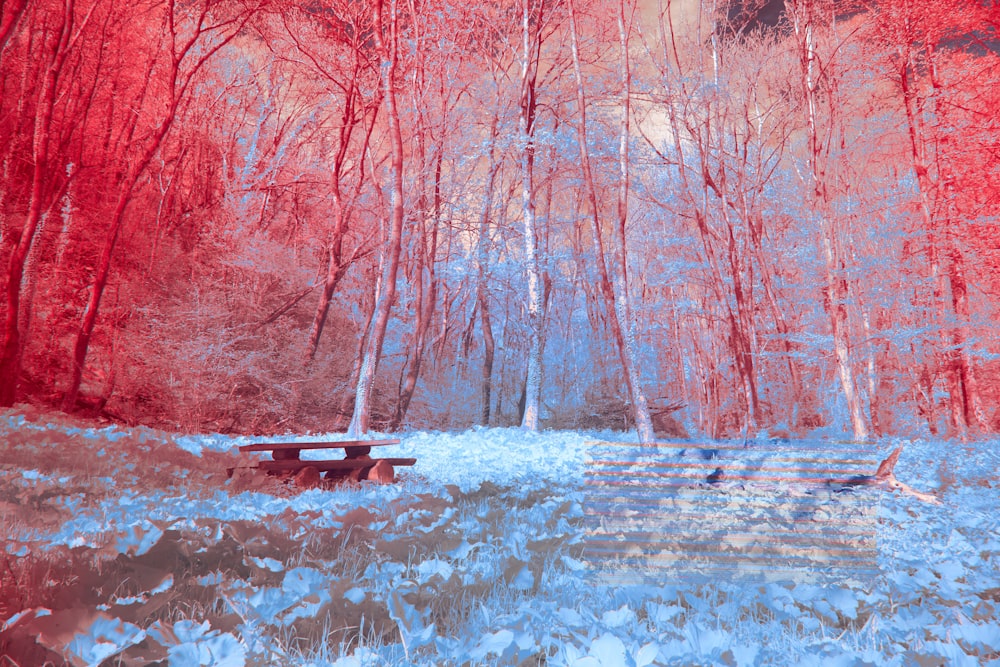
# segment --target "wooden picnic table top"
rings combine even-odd
[[[311,449],[344,448],[379,446],[399,444],[399,439],[387,439],[383,440],[357,440],[333,441],[287,442],[265,442],[239,446],[240,452],[271,451],[281,451]]]

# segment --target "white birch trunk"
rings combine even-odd
[[[810,202],[815,210],[820,211],[820,236],[825,269],[825,287],[826,307],[830,320],[834,342],[834,350],[838,374],[850,417],[854,438],[859,441],[867,440],[869,435],[856,387],[850,355],[847,315],[845,301],[848,295],[846,279],[837,275],[840,268],[840,254],[836,248],[836,229],[834,221],[829,218],[829,198],[825,172],[819,163],[828,157],[819,134],[817,107],[816,55],[815,51],[812,0],[800,0],[792,9],[794,30],[800,41],[800,62],[802,69],[803,85],[807,106],[807,127],[810,152]],[[828,119],[827,133],[834,119]]]
[[[619,14],[618,19],[621,75],[622,79],[620,132],[619,137],[619,166],[620,174],[618,200],[617,248],[619,269],[614,275],[617,284],[616,313],[622,332],[624,346],[623,357],[637,431],[641,443],[653,442],[655,437],[646,397],[643,391],[637,361],[635,334],[635,324],[632,318],[628,281],[626,224],[628,217],[628,198],[630,182],[629,163],[630,108],[631,76],[628,48],[628,38],[625,11],[625,0],[619,0]]]
[[[521,426],[529,430],[538,430],[542,376],[543,322],[543,297],[538,255],[533,174],[534,154],[535,79],[537,72],[538,26],[532,36],[529,7],[531,0],[523,0],[521,90],[519,125],[522,145],[521,152],[522,200],[525,252],[528,288],[527,299],[529,327],[529,343],[524,413]]]
[[[381,276],[382,291],[376,304],[374,327],[365,349],[358,381],[354,410],[348,431],[352,438],[368,432],[371,393],[373,388],[389,318],[395,298],[400,253],[403,222],[403,151],[400,126],[394,84],[397,57],[397,32],[398,26],[396,1],[390,0],[390,33],[389,44],[384,44],[382,15],[383,1],[379,0],[375,8],[375,41],[382,59],[383,82],[388,119],[392,158],[391,218],[387,252]]]

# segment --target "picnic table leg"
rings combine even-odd
[[[367,479],[373,482],[385,484],[394,482],[394,473],[393,466],[385,460],[379,460],[374,466],[367,470]]]
[[[350,460],[370,460],[370,446],[362,445],[364,446],[353,446],[345,447],[345,459]],[[368,472],[372,466],[352,469],[347,475],[348,480],[354,482],[359,482],[367,478]]]
[[[307,466],[302,468],[301,468],[295,476],[294,481],[297,486],[307,489],[314,488],[320,484],[320,474],[318,469],[314,466]]]
[[[366,446],[351,446],[345,447],[346,457],[348,459],[366,459],[370,458],[371,446],[364,445]]]

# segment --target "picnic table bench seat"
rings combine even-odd
[[[416,462],[416,458],[347,459],[288,461],[261,461],[257,468],[268,471],[297,471],[305,467],[315,467],[321,472],[348,470],[371,467],[381,461],[393,466],[413,466]]]

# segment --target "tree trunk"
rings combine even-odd
[[[850,353],[847,311],[848,286],[841,264],[842,254],[837,247],[836,228],[830,212],[827,178],[825,170],[829,156],[829,141],[834,120],[829,118],[826,134],[821,138],[817,115],[820,82],[814,40],[814,6],[811,0],[798,0],[792,9],[794,30],[798,40],[801,80],[806,106],[807,137],[810,158],[809,203],[813,210],[819,212],[821,250],[825,269],[823,294],[825,307],[831,324],[837,370],[848,409],[854,437],[858,441],[867,440],[869,435],[856,389]],[[834,114],[835,102],[830,100],[830,113]],[[826,72],[825,77],[833,76],[833,72]]]
[[[171,61],[167,82],[169,86],[169,102],[163,119],[153,132],[138,160],[127,166],[128,172],[119,189],[119,197],[111,218],[90,290],[90,294],[77,335],[73,353],[70,384],[63,398],[62,410],[72,412],[77,401],[83,370],[97,318],[102,297],[110,274],[112,255],[125,218],[125,212],[131,201],[135,186],[150,164],[176,119],[180,105],[193,78],[205,63],[242,31],[252,14],[248,11],[232,26],[231,31],[205,49],[195,49],[201,45],[201,37],[210,29],[199,23],[193,35],[182,41],[176,32],[171,33]],[[172,32],[177,30],[175,1],[171,0],[167,6],[167,24]],[[193,51],[199,54],[187,72],[182,74],[182,64]],[[146,71],[146,90],[153,69],[149,67]],[[133,122],[130,133],[136,128]]]
[[[676,106],[672,103],[666,107],[676,159],[676,168],[681,181],[683,197],[690,209],[703,250],[708,272],[708,284],[727,326],[726,341],[740,385],[740,390],[747,428],[757,422],[759,412],[750,325],[753,316],[748,314],[751,307],[740,283],[741,263],[738,259],[728,209],[729,203],[724,190],[711,176],[709,147],[712,136],[704,134],[712,129],[700,115],[695,121],[680,122]],[[721,392],[715,360],[705,362],[702,391],[707,413],[701,419],[705,429],[715,436],[724,430]],[[721,200],[721,209],[726,219],[729,243],[728,250],[734,285],[735,310],[716,247],[718,235],[710,226],[708,197],[711,191]],[[671,74],[664,72],[668,98],[681,99],[692,97],[682,72],[678,72],[676,89]],[[666,60],[680,66],[671,16],[668,11],[669,35],[663,25],[660,26],[661,42],[672,44],[672,55],[666,54]],[[689,164],[690,147],[683,136],[689,136],[695,141],[699,164]],[[711,309],[706,302],[706,311]]]
[[[627,285],[626,252],[624,230],[627,217],[627,200],[629,184],[628,163],[629,100],[630,78],[624,20],[624,3],[620,5],[619,22],[622,54],[622,116],[620,128],[620,183],[618,200],[617,255],[619,272],[615,277],[619,296],[617,300],[606,263],[596,186],[594,182],[590,161],[587,129],[586,98],[579,52],[574,0],[568,2],[572,54],[576,84],[577,107],[577,139],[586,196],[591,215],[592,240],[599,279],[599,285],[614,343],[619,354],[629,398],[640,441],[644,443],[652,442],[655,438],[645,395],[642,390],[636,363]]]
[[[783,347],[789,372],[789,379],[792,389],[789,425],[794,428],[798,425],[799,417],[799,406],[803,398],[802,386],[798,366],[794,359],[794,350],[790,339],[791,331],[778,302],[777,296],[772,277],[774,272],[763,249],[761,223],[759,225],[748,218],[747,227],[749,231],[752,248],[759,267],[761,282],[764,289],[764,293]]]
[[[952,366],[960,382],[961,402],[965,424],[976,429],[981,433],[988,432],[988,427],[967,345],[967,324],[970,319],[970,315],[967,297],[968,288],[965,276],[963,255],[952,241],[949,245],[947,270],[952,299],[952,307],[955,313],[957,322],[952,331]]]
[[[536,20],[532,21],[530,9],[533,0],[522,0],[522,49],[519,129],[522,143],[520,160],[522,183],[522,203],[525,256],[528,282],[527,293],[529,343],[525,389],[525,402],[521,424],[524,429],[537,430],[539,425],[540,395],[542,380],[542,365],[544,301],[538,256],[538,249],[535,208],[534,159],[535,155],[534,132],[536,105],[536,84],[539,52],[541,44],[541,28],[543,4],[538,5]]]
[[[13,0],[9,9],[5,6],[6,3],[0,2],[0,62],[2,62],[3,53],[10,38],[14,33],[17,26],[28,5],[28,0]]]
[[[77,335],[73,353],[70,384],[63,398],[62,411],[71,413],[75,409],[82,379],[83,370],[97,318],[102,297],[109,278],[113,251],[125,217],[125,211],[131,199],[131,192],[141,172],[136,171],[125,185],[116,205],[95,272],[91,287],[90,294]],[[142,167],[149,163],[147,159]],[[147,152],[151,159],[152,154]]]
[[[630,185],[629,161],[631,74],[628,41],[628,34],[631,29],[631,18],[625,19],[625,0],[619,0],[619,13],[618,17],[621,81],[621,114],[619,138],[619,173],[617,237],[618,270],[615,274],[618,285],[615,311],[623,336],[623,357],[638,435],[641,443],[652,443],[655,438],[645,394],[642,389],[637,360],[635,329],[631,309],[627,255],[627,242],[626,227],[628,216],[628,198]]]
[[[32,181],[28,213],[17,244],[10,257],[8,265],[6,314],[2,347],[0,354],[0,405],[5,408],[14,404],[20,374],[21,332],[19,328],[19,315],[21,308],[21,292],[25,266],[28,256],[42,217],[47,176],[51,127],[58,79],[67,55],[72,33],[74,13],[74,0],[66,0],[59,32],[49,55],[49,64],[45,71],[39,92],[32,145]]]
[[[918,408],[922,409],[925,417],[928,423],[928,428],[931,435],[936,436],[938,433],[938,424],[937,407],[934,389],[934,381],[932,372],[928,364],[925,361],[921,366],[917,388],[917,398]]]
[[[362,363],[375,314],[376,306],[379,301],[381,292],[381,279],[379,275],[374,281],[371,299],[362,299],[360,307],[365,316],[358,337],[350,373],[346,385],[348,389],[344,394],[336,409],[335,430],[345,429],[345,420],[348,426],[353,413],[349,412],[356,396],[349,390],[358,387],[361,374]]]
[[[859,307],[861,311],[864,336],[866,341],[866,364],[869,406],[869,414],[872,431],[876,438],[883,436],[883,426],[881,422],[880,408],[879,385],[875,355],[875,343],[871,329],[870,316],[865,304],[859,299]]]
[[[421,224],[414,241],[417,247],[416,283],[414,287],[417,297],[415,326],[408,355],[408,363],[404,365],[404,373],[398,394],[396,408],[389,430],[397,430],[405,420],[422,368],[428,334],[433,320],[437,297],[437,279],[435,270],[441,209],[441,182],[444,152],[444,136],[440,139],[434,161],[432,188],[432,210],[428,212],[426,175],[428,171],[426,140],[431,134],[425,120],[423,95],[425,88],[423,49],[418,23],[414,22],[414,42],[420,58],[416,66],[413,106],[417,109],[417,120],[414,130],[417,135],[417,154],[414,160],[420,171],[416,212]],[[448,108],[447,88],[442,80],[440,88],[441,122],[445,122]],[[410,11],[414,12],[414,3],[410,1]],[[431,222],[431,230],[427,230],[428,218]]]
[[[480,422],[483,426],[489,426],[491,413],[492,387],[492,379],[495,349],[495,342],[492,327],[487,279],[487,268],[489,263],[491,215],[495,180],[499,167],[499,162],[495,157],[496,141],[498,135],[499,109],[495,109],[491,123],[488,151],[488,166],[480,220],[477,253],[478,276],[477,291],[477,308],[479,313],[484,345],[484,357],[480,388],[480,399],[481,403]]]
[[[868,440],[868,431],[861,407],[861,401],[857,394],[850,353],[850,344],[848,336],[848,323],[846,302],[848,297],[848,287],[845,279],[837,275],[839,267],[830,236],[833,231],[824,229],[822,241],[826,273],[826,285],[824,291],[824,304],[831,322],[838,373],[848,410],[855,440],[861,441]]]
[[[332,297],[339,283],[356,257],[356,253],[345,260],[343,246],[349,227],[352,201],[345,203],[342,193],[344,175],[352,137],[359,122],[365,130],[363,143],[355,159],[358,165],[363,165],[368,152],[369,143],[377,118],[379,105],[375,103],[371,123],[365,129],[365,112],[366,108],[358,82],[361,70],[360,56],[355,52],[352,75],[344,93],[344,105],[337,134],[338,141],[331,168],[331,187],[333,203],[333,226],[328,246],[326,276],[314,316],[306,351],[305,360],[306,365],[314,359],[324,327]],[[359,166],[353,197],[355,202],[365,181],[363,166]],[[320,68],[320,75],[329,76],[326,72]]]
[[[941,343],[952,348],[945,353],[947,364],[946,376],[948,384],[953,426],[963,435],[969,426],[985,433],[988,428],[967,346],[966,328],[970,317],[967,299],[967,284],[964,272],[964,257],[949,235],[951,230],[945,229],[943,245],[947,278],[951,293],[951,306],[957,322],[951,329],[951,335]],[[897,68],[910,142],[912,166],[916,176],[921,214],[925,232],[928,236],[928,250],[934,258],[931,262],[932,278],[935,282],[935,308],[944,309],[946,305],[937,282],[939,269],[936,257],[938,250],[935,231],[937,221],[934,214],[939,184],[932,178],[925,144],[927,140],[922,134],[917,95],[909,78],[913,65],[908,44],[901,49]],[[931,52],[927,54],[928,61],[934,56]],[[939,93],[935,84],[934,94]]]
[[[346,227],[343,208],[339,194],[339,188],[335,187],[333,206],[334,222],[334,228],[328,250],[327,267],[326,275],[320,297],[314,317],[306,352],[306,363],[311,362],[315,356],[328,313],[330,301],[336,288],[346,271],[346,266],[342,261],[343,238]]]
[[[396,0],[390,0],[389,40],[387,44],[383,30],[383,0],[377,0],[375,7],[375,40],[382,62],[384,96],[388,118],[388,126],[391,149],[391,200],[390,231],[386,258],[383,263],[381,295],[376,305],[374,328],[368,340],[362,360],[353,413],[348,432],[354,438],[369,431],[371,393],[373,389],[389,319],[395,298],[404,214],[403,187],[403,147],[394,81],[397,65],[398,21]]]
[[[399,394],[395,413],[390,430],[397,430],[404,420],[414,393],[421,370],[427,336],[433,317],[436,300],[436,278],[434,274],[435,250],[437,242],[437,212],[434,221],[435,228],[428,243],[422,232],[417,240],[419,247],[414,289],[418,296],[418,301],[416,306],[417,318],[409,355],[409,361]],[[437,171],[438,178],[441,171]]]

